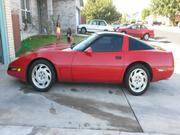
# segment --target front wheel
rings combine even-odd
[[[49,90],[52,86],[55,81],[56,77],[55,71],[53,66],[52,65],[52,64],[45,60],[38,60],[34,62],[33,62],[31,66],[30,67],[28,74],[28,79],[30,83],[35,89],[36,90],[41,92],[45,92]]]
[[[140,64],[136,64],[138,65],[135,65],[129,68],[126,73],[125,80],[125,84],[128,90],[132,95],[137,95],[135,96],[141,95],[146,91],[149,85],[150,81],[150,74],[147,68],[144,66]]]
[[[81,32],[82,34],[86,34],[87,31],[85,27],[83,27],[82,29],[81,27]]]

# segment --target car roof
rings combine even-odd
[[[134,37],[130,35],[124,33],[110,32],[104,31],[102,32],[96,32],[97,35],[118,35],[125,36],[129,38],[129,37],[144,43],[146,44],[148,43],[145,43],[145,42]]]
[[[125,35],[127,34],[122,33],[112,32],[103,31],[101,32],[96,32],[96,34],[101,35]],[[127,35],[127,36],[128,36],[129,35]]]

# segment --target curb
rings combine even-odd
[[[0,126],[0,134],[5,135],[164,135],[166,134],[150,133],[135,133],[116,131],[103,130],[99,130],[81,129],[66,129],[56,128],[40,127],[22,126]]]

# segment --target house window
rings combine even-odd
[[[24,23],[26,25],[31,23],[31,14],[30,9],[29,0],[21,0],[21,7],[22,19],[22,23]]]

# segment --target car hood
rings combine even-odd
[[[71,45],[69,44],[64,44],[60,43],[62,44],[50,44],[40,48],[37,50],[36,49],[37,52],[46,51],[57,50],[61,50],[65,49],[70,48]]]

